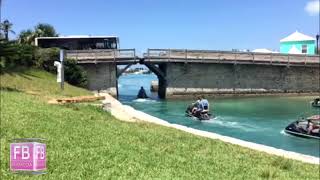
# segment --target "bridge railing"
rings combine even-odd
[[[90,61],[113,61],[130,60],[134,60],[138,57],[136,57],[135,49],[94,49],[90,50],[67,50],[66,53],[66,58],[74,59],[78,61],[80,63],[83,61],[87,62]]]
[[[149,49],[144,55],[145,60],[150,61],[156,61],[158,60],[172,62],[182,61],[187,62],[196,62],[207,63],[214,62],[219,61],[217,62],[232,63],[247,63],[270,64],[286,64],[290,65],[293,64],[304,65],[308,64],[310,65],[315,64],[319,64],[320,60],[318,55],[294,54],[269,53],[264,53],[242,52],[225,51],[203,50],[198,50],[176,49]]]

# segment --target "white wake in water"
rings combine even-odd
[[[258,131],[262,131],[263,129],[263,128],[249,124],[247,124],[239,122],[232,121],[228,121],[225,119],[221,119],[223,118],[218,116],[213,119],[208,121],[204,121],[207,123],[211,123],[214,124],[227,128],[233,128],[238,129],[249,132]]]
[[[158,102],[156,100],[147,98],[147,99],[138,98],[138,99],[133,100],[133,102],[146,103],[153,103]]]
[[[291,135],[287,133],[283,130],[281,130],[280,133],[281,134],[285,136],[291,136]]]

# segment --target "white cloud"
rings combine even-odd
[[[305,11],[308,12],[309,15],[314,16],[318,15],[320,10],[319,11],[320,7],[320,1],[318,0],[312,0],[314,1],[309,1],[306,5],[305,7]]]

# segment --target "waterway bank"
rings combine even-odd
[[[109,111],[112,115],[121,120],[132,122],[137,122],[141,121],[153,123],[160,125],[177,129],[196,135],[208,138],[220,140],[229,143],[255,150],[265,152],[269,154],[275,155],[304,162],[314,164],[319,164],[320,160],[318,157],[302,154],[272,147],[264,145],[246,141],[230,137],[217,134],[216,133],[208,132],[191,128],[181,125],[170,123],[166,121],[156,117],[150,115],[141,111],[136,110],[130,106],[124,105],[117,100],[111,96],[107,94],[99,94],[106,97],[106,100],[104,101],[105,109]]]

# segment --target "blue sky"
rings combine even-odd
[[[60,35],[115,35],[120,37],[121,48],[135,48],[141,52],[148,48],[177,48],[221,50],[267,48],[279,50],[279,40],[297,30],[314,37],[319,31],[319,13],[310,14],[306,10],[307,3],[315,0],[134,0],[92,0],[88,1],[72,0],[3,0],[2,19],[7,19],[14,24],[13,30],[18,33],[24,29],[30,28],[40,22],[52,24]]]

